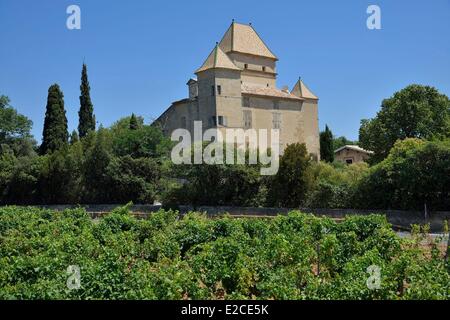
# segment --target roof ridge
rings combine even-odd
[[[234,26],[236,22],[233,21],[231,27],[232,28],[231,33],[231,51],[235,50],[233,49],[234,45],[234,34],[235,30]]]
[[[342,146],[334,151],[335,153],[345,149],[346,148],[347,148],[358,151],[364,152],[372,155],[373,151],[367,150],[363,148],[358,145],[352,145],[348,144],[343,146]]]
[[[309,88],[299,76],[299,80],[296,83],[291,91],[292,93],[297,94],[301,97],[309,99],[317,100],[319,99]]]
[[[215,67],[217,65],[218,49],[218,44],[216,41],[216,45],[214,50],[215,50],[214,62],[213,66]]]
[[[255,33],[259,38],[263,44],[272,55],[276,58],[276,56],[265,42],[264,40],[259,34],[253,26],[252,24],[248,25],[252,28]]]

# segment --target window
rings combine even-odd
[[[352,164],[353,162],[353,160],[351,159],[346,159],[346,163],[348,164]]]
[[[281,129],[281,113],[273,113],[273,129]]]
[[[221,95],[221,85],[218,85],[217,88],[217,94],[220,95]]]
[[[276,100],[274,101],[273,102],[273,109],[278,110],[279,110],[279,102],[280,101]]]
[[[212,126],[216,126],[219,125],[223,126],[227,126],[227,118],[224,116],[212,116],[210,120],[210,124],[212,124]]]
[[[265,72],[266,71],[266,67],[264,66],[262,66],[262,71]]]
[[[250,107],[250,98],[248,97],[243,97],[242,100],[242,106],[244,107],[248,107],[246,108]]]
[[[211,95],[214,96],[215,96],[215,86],[213,86],[215,85],[211,86]]]
[[[227,124],[227,121],[226,117],[222,116],[218,116],[218,124],[224,126],[228,125]]]
[[[244,69],[248,69],[248,64],[244,64]]]
[[[251,110],[244,110],[243,113],[243,117],[244,129],[248,129],[252,127],[252,114]]]

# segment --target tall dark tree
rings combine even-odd
[[[54,84],[49,88],[43,132],[43,138],[41,148],[41,153],[48,153],[59,149],[68,143],[68,131],[66,113],[64,107],[64,97],[62,92],[57,84]]]
[[[79,141],[79,137],[77,131],[75,130],[73,130],[70,136],[70,144],[72,145]]]
[[[278,173],[274,176],[273,176],[268,194],[268,205],[273,206],[277,206],[293,208],[303,205],[306,198],[307,192],[311,189],[313,182],[313,177],[310,168],[312,161],[305,144],[294,143],[287,146],[284,152],[280,159]]]
[[[326,126],[325,131],[321,132],[320,135],[320,150],[321,160],[332,163],[334,160],[333,137],[333,135],[331,131],[327,125]]]
[[[139,127],[139,125],[136,117],[133,112],[130,119],[130,123],[129,128],[132,130],[137,130]]]
[[[80,100],[79,121],[78,130],[80,138],[82,138],[87,135],[88,132],[95,130],[95,117],[93,113],[93,105],[90,96],[90,87],[88,79],[87,70],[87,66],[83,62],[80,91],[81,90]]]

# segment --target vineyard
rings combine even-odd
[[[320,218],[294,211],[287,215],[269,219],[232,218],[227,216],[211,219],[197,213],[191,213],[180,218],[177,212],[160,210],[147,219],[139,220],[130,215],[127,206],[117,209],[102,219],[94,220],[82,209],[65,210],[61,212],[34,208],[0,207],[0,299],[450,299],[450,277],[443,250],[438,246],[437,241],[427,240],[426,230],[414,227],[411,239],[399,238],[383,216],[352,216],[339,223],[327,218]],[[79,269],[79,283],[75,288],[69,285],[75,268]]]

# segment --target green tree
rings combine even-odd
[[[151,158],[141,158],[135,159],[128,155],[123,157],[113,157],[107,168],[108,177],[111,182],[111,196],[116,203],[126,203],[130,201],[137,203],[151,204],[155,199],[160,177],[160,169],[156,161]]]
[[[80,138],[85,137],[89,131],[95,131],[95,117],[93,113],[93,106],[90,95],[90,87],[88,79],[87,70],[87,66],[83,62],[81,81],[81,87],[80,85],[81,94],[79,98],[80,100],[79,121],[78,130]]]
[[[394,144],[398,139],[414,138],[429,139],[433,137],[450,137],[450,99],[445,95],[441,94],[433,87],[417,85],[411,85],[394,94],[391,98],[383,100],[381,107],[375,118],[362,120],[359,135],[360,146],[367,150],[375,151],[371,162],[378,162],[386,158]]]
[[[64,107],[63,94],[58,85],[54,84],[49,88],[43,132],[43,138],[41,147],[41,151],[43,154],[55,151],[67,144],[68,140],[68,133],[66,113]]]
[[[260,164],[216,164],[212,165],[208,164],[197,165],[193,164],[185,165],[173,165],[169,167],[167,176],[176,177],[183,182],[169,184],[167,192],[164,192],[162,201],[165,206],[175,208],[180,204],[201,205],[247,206],[259,206],[264,204],[266,193],[266,187],[260,174]],[[234,148],[235,162],[237,158],[237,151],[236,146],[231,144],[227,145],[224,144],[224,148]],[[246,156],[246,160],[250,156],[247,149]],[[203,148],[207,147],[209,143],[204,143]],[[193,148],[190,155],[193,160]]]
[[[111,139],[109,131],[103,128],[100,128],[95,135],[93,145],[86,153],[84,164],[83,177],[83,183],[85,187],[85,191],[84,199],[90,203],[106,203],[111,200],[110,193],[110,188],[111,186],[109,178],[107,174],[107,169],[112,157],[111,152]]]
[[[333,138],[333,150],[336,150],[346,145],[357,145],[360,143],[357,141],[353,141],[348,139],[344,136],[340,136],[340,137]]]
[[[38,194],[38,187],[40,175],[42,169],[43,157],[31,156],[17,158],[13,155],[9,154],[5,154],[0,157],[0,199],[3,204],[12,204],[29,205],[38,203],[40,200]]]
[[[0,153],[12,152],[17,156],[30,156],[34,154],[34,148],[36,143],[31,134],[32,121],[25,116],[19,113],[10,105],[10,101],[7,96],[1,95],[0,98]]]
[[[22,138],[30,136],[30,132],[32,127],[32,121],[25,116],[20,114],[9,104],[11,102],[7,96],[2,95],[0,98],[0,143],[3,143],[9,139],[17,137]]]
[[[10,99],[6,96],[4,95],[0,95],[0,109],[2,109],[9,106]]]
[[[133,112],[130,119],[130,123],[129,126],[130,130],[137,130],[139,127],[139,125],[136,117]]]
[[[325,131],[321,132],[320,135],[320,150],[321,160],[325,161],[326,162],[330,162],[330,163],[334,161],[333,137],[333,135],[331,131],[327,125],[326,124]]]
[[[40,202],[46,204],[70,204],[79,203],[81,199],[82,183],[82,177],[81,173],[82,165],[82,154],[78,142],[73,145],[64,147],[48,155],[44,156],[39,179],[39,194]]]
[[[130,129],[130,126],[131,116],[129,116],[121,118],[112,124],[110,128],[114,133],[117,133],[121,131],[125,131]],[[138,127],[140,127],[144,125],[144,118],[141,116],[137,116],[135,115],[138,125]]]
[[[77,142],[79,141],[79,137],[77,131],[75,130],[73,130],[70,136],[70,144],[72,145]]]
[[[163,135],[162,131],[157,127],[149,125],[140,124],[136,129],[130,129],[129,127],[123,128],[120,126],[112,126],[111,131],[113,138],[113,150],[115,155],[120,156],[130,155],[135,158],[144,157],[155,157],[168,156],[170,152],[171,141]]]
[[[313,183],[313,177],[310,168],[312,161],[309,155],[305,144],[294,143],[287,146],[280,160],[278,173],[274,176],[273,181],[270,187],[269,196],[269,204],[285,207],[298,207],[304,203],[307,193],[311,188]]]

